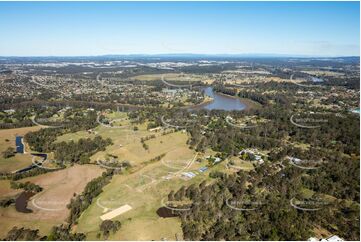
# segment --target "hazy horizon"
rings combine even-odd
[[[355,57],[360,58],[360,55],[349,55],[329,56],[325,56],[317,55],[319,56],[307,55],[288,54],[266,53],[243,53],[245,54],[239,53],[232,54],[216,53],[209,53],[205,54],[201,53],[157,53],[151,54],[143,53],[139,53],[119,54],[116,53],[112,54],[87,55],[6,55],[0,55],[1,58],[43,58],[52,57],[56,58],[69,57],[69,58],[74,57],[74,58],[79,57],[117,57],[138,56],[142,56],[147,57],[145,56],[153,57],[180,56],[189,57],[193,56],[206,57],[234,57],[255,58],[350,58]]]

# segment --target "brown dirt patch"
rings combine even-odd
[[[100,176],[103,170],[99,167],[94,165],[74,165],[74,166],[63,170],[52,172],[35,177],[27,178],[20,181],[23,182],[29,181],[42,187],[44,190],[30,199],[28,207],[34,211],[34,214],[38,214],[43,216],[47,216],[65,219],[68,214],[68,210],[66,206],[75,193],[80,194],[83,190],[88,182],[97,177]]]
[[[70,212],[66,207],[74,193],[80,194],[84,189],[87,183],[91,180],[101,175],[103,171],[103,169],[95,165],[74,165],[74,166],[66,169],[48,173],[34,177],[23,179],[18,182],[30,181],[43,187],[43,191],[33,196],[28,202],[27,208],[32,210],[32,213],[22,213],[16,211],[15,206],[11,206],[7,208],[0,208],[0,227],[6,229],[15,226],[22,226],[33,227],[33,225],[40,229],[41,232],[46,233],[53,226],[64,222]],[[35,204],[46,209],[40,209],[33,205],[34,198],[36,202]],[[5,230],[0,235],[4,235],[8,230]]]

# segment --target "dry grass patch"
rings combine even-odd
[[[4,159],[1,153],[10,147],[16,149],[15,140],[16,136],[23,136],[27,133],[32,131],[36,131],[41,128],[38,126],[34,126],[32,127],[28,127],[12,129],[6,129],[0,130],[0,172],[12,172],[30,165],[32,158],[30,154],[17,154],[13,157],[8,158]],[[29,152],[29,148],[27,145],[25,150]]]
[[[117,137],[112,138],[114,145],[108,146],[104,152],[99,152],[92,157],[92,160],[103,159],[105,158],[107,154],[111,154],[117,156],[120,161],[125,160],[130,161],[133,166],[150,160],[160,155],[165,154],[169,152],[177,149],[181,153],[188,149],[188,147],[184,145],[188,138],[187,134],[179,132],[169,134],[165,135],[161,135],[161,133],[155,133],[147,131],[135,131],[137,132],[122,130],[124,131],[114,131],[122,134]],[[142,137],[144,137],[155,134],[157,137],[146,141],[145,142],[149,147],[147,151],[143,146],[143,145],[140,141]]]
[[[13,197],[20,193],[22,191],[18,190],[15,190],[10,187],[10,180],[0,180],[0,199],[11,197]]]
[[[0,152],[2,152],[5,150],[9,147],[14,147],[15,149],[15,140],[16,136],[23,136],[27,133],[32,131],[36,131],[40,129],[42,127],[37,126],[33,126],[31,127],[27,127],[11,129],[4,129],[0,130]]]
[[[29,181],[38,185],[45,189],[40,193],[36,194],[31,200],[28,207],[34,211],[34,215],[39,215],[43,217],[52,217],[64,220],[68,214],[68,210],[66,206],[75,193],[80,194],[83,190],[88,182],[101,175],[103,169],[98,166],[92,165],[74,165],[72,167],[57,171],[44,174],[35,177],[25,178],[19,182],[23,182]]]

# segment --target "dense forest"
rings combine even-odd
[[[66,163],[77,163],[84,164],[90,162],[90,157],[94,154],[99,151],[104,151],[106,146],[110,145],[112,143],[111,139],[104,139],[100,136],[97,136],[93,139],[88,138],[86,139],[80,139],[76,142],[72,141],[68,142],[60,142],[53,146],[54,156],[56,160],[60,160]]]
[[[303,200],[302,191],[302,182],[303,172],[291,166],[280,171],[268,163],[247,174],[241,171],[234,175],[224,174],[216,178],[216,182],[209,184],[203,183],[183,188],[176,192],[172,192],[168,197],[179,201],[188,199],[192,201],[191,209],[180,213],[185,240],[304,240],[314,235],[314,228],[321,227],[348,240],[359,240],[359,206],[357,202],[348,203],[337,199],[327,199],[324,195],[315,193],[309,201],[314,205],[316,201],[324,201],[319,210],[307,211],[296,209],[290,205],[291,199],[295,197]]]

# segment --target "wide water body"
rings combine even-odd
[[[203,105],[199,106],[197,109],[218,110],[232,111],[233,110],[244,110],[247,106],[241,102],[239,98],[234,98],[223,95],[218,94],[214,92],[212,87],[208,87],[204,89],[205,94],[210,97],[213,98],[213,102]]]

